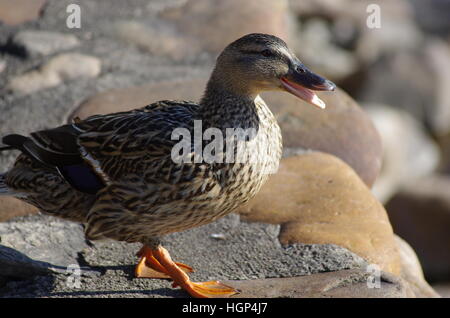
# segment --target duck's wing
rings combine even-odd
[[[133,169],[138,169],[137,165],[143,157],[153,158],[156,162],[162,159],[167,159],[176,140],[171,140],[171,133],[174,128],[186,126],[192,121],[192,115],[198,105],[187,102],[162,101],[136,110],[106,115],[95,115],[84,120],[52,129],[35,132],[29,137],[18,135],[8,135],[3,138],[3,143],[21,151],[31,158],[47,166],[56,168],[69,184],[79,191],[94,194],[106,185],[113,179],[117,178]]]
[[[48,168],[57,170],[75,189],[85,193],[94,194],[105,185],[101,177],[97,175],[81,156],[77,143],[77,139],[80,133],[76,128],[71,125],[65,125],[52,129],[39,131],[31,133],[30,137],[14,134],[3,137],[2,142],[14,149],[18,149],[34,161],[38,162]]]
[[[82,155],[96,170],[110,180],[118,179],[122,175],[144,169],[142,165],[144,161],[158,163],[170,159],[172,148],[180,140],[173,140],[171,136],[174,129],[191,127],[193,120],[193,115],[199,105],[183,101],[162,101],[134,111],[101,116],[94,116],[74,125],[82,132],[78,138],[78,144]]]

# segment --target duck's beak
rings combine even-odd
[[[334,91],[336,87],[334,83],[312,72],[299,62],[294,62],[287,75],[281,77],[281,85],[285,90],[307,102],[322,109],[326,107],[325,103],[313,92],[316,91]]]

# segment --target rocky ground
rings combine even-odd
[[[279,93],[262,96],[274,111],[282,129],[285,154],[280,170],[249,205],[216,223],[167,237],[166,246],[176,259],[195,267],[194,280],[221,279],[242,290],[242,297],[436,297],[436,293],[424,279],[421,263],[427,278],[437,283],[441,295],[449,295],[446,282],[450,280],[448,246],[450,172],[450,100],[448,92],[450,56],[448,19],[442,16],[446,3],[441,0],[423,2],[405,0],[380,4],[384,23],[379,31],[366,28],[367,5],[378,1],[327,0],[301,1],[175,0],[77,1],[81,8],[81,29],[69,29],[66,24],[68,1],[44,0],[29,2],[0,0],[0,134],[29,132],[62,124],[74,117],[132,109],[160,99],[199,99],[218,52],[228,43],[246,32],[267,32],[283,37],[309,67],[333,80],[342,88],[332,94],[320,94],[329,107],[324,111],[315,110],[291,96]],[[0,291],[1,297],[183,297],[185,293],[170,288],[167,281],[135,279],[132,274],[139,246],[114,242],[86,242],[79,225],[36,214],[34,208],[12,198],[0,197]],[[376,264],[381,271],[379,288],[368,288],[371,276],[371,265]],[[73,276],[66,268],[71,264],[81,266],[80,289],[71,284]],[[11,164],[16,153],[0,155],[0,173]],[[360,107],[348,94],[359,100]]]

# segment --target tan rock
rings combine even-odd
[[[33,207],[33,206],[12,197],[2,196],[0,199],[0,222],[4,222],[15,217],[30,214],[36,213],[38,212],[37,208]]]
[[[103,114],[131,110],[135,108],[142,107],[158,100],[173,99],[198,100],[200,97],[206,84],[206,78],[197,79],[182,81],[171,81],[156,83],[151,83],[140,86],[108,90],[92,97],[80,105],[75,111],[71,117],[80,117],[82,119],[95,114]]]
[[[266,93],[262,95],[276,116],[281,127],[283,135],[283,143],[285,147],[301,148],[317,150],[333,154],[347,162],[360,176],[368,185],[372,184],[379,173],[382,153],[380,138],[369,118],[349,96],[340,89],[333,93],[321,93],[321,97],[328,105],[324,111],[315,108],[293,96],[286,93]],[[206,84],[208,78],[204,77],[195,79],[154,83],[133,87],[110,90],[99,94],[86,101],[74,112],[73,116],[84,118],[94,114],[101,114],[129,110],[163,99],[172,99],[199,100]]]
[[[182,7],[167,9],[161,13],[161,16],[172,22],[188,37],[198,39],[204,48],[210,51],[218,53],[223,49],[225,45],[246,34],[255,32],[272,34],[287,40],[289,36],[288,4],[286,0],[249,0],[245,1],[237,0],[229,0],[225,1],[217,0],[188,0]]]
[[[279,278],[236,281],[227,281],[224,282],[242,291],[234,297],[244,298],[271,298],[275,297],[290,298],[403,298],[414,297],[407,283],[400,279],[386,273],[382,273],[380,284],[380,288],[368,288],[367,281],[368,283],[369,275],[365,270],[345,270],[325,273],[321,273],[304,276],[288,278]]]
[[[334,244],[342,246],[364,258],[369,262],[379,265],[382,270],[396,274],[400,274],[401,266],[393,232],[386,213],[382,205],[376,200],[367,187],[351,168],[339,159],[331,155],[317,152],[313,152],[283,159],[278,173],[271,176],[268,182],[254,199],[246,207],[239,209],[243,218],[250,221],[282,224],[279,238],[282,244],[296,243],[317,244]]]
[[[31,1],[27,0],[0,0],[0,21],[6,24],[11,25],[17,25],[29,21],[35,20],[39,16],[41,11],[43,7],[47,0],[35,0]]]
[[[352,98],[342,90],[338,90],[332,93],[328,92],[318,94],[327,106],[325,110],[320,110],[289,94],[282,93],[262,94],[263,97],[276,115],[283,134],[283,147],[301,148],[315,150],[332,154],[342,159],[353,168],[368,186],[372,186],[380,171],[382,159],[382,146],[381,139],[371,120]]]

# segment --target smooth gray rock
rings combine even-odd
[[[380,104],[368,104],[363,105],[381,136],[383,147],[383,163],[380,175],[376,181],[372,190],[376,197],[382,202],[387,202],[403,185],[410,184],[411,181],[430,174],[438,167],[440,156],[439,148],[420,122],[406,111],[391,106]]]
[[[37,261],[46,262],[58,266],[66,267],[71,264],[77,264],[78,252],[87,246],[82,227],[78,224],[71,222],[64,221],[48,216],[34,215],[20,218],[0,224],[0,232],[1,244],[5,246],[16,250]]]
[[[141,244],[130,244],[113,241],[99,241],[89,248],[83,240],[81,228],[73,223],[58,221],[50,217],[39,215],[3,223],[0,232],[5,245],[16,247],[37,260],[43,260],[51,264],[50,268],[60,268],[57,272],[53,271],[43,276],[30,275],[29,280],[19,282],[14,280],[7,283],[0,293],[3,297],[70,297],[74,296],[97,297],[170,297],[187,296],[183,291],[169,288],[170,284],[167,280],[135,279],[133,273],[137,259],[135,255]],[[214,223],[187,231],[170,235],[165,238],[164,246],[168,249],[175,260],[187,263],[197,269],[191,276],[194,281],[217,279],[224,280],[246,280],[300,276],[349,269],[365,269],[366,263],[363,259],[343,248],[332,245],[309,245],[299,244],[282,247],[277,239],[279,227],[273,225],[253,223],[241,223],[238,215],[229,215]],[[77,263],[81,268],[79,289],[73,287],[67,282],[72,272],[66,272],[64,266]]]
[[[49,271],[50,264],[44,262],[36,261],[30,258],[14,249],[1,245],[0,246],[0,286],[2,280],[6,280],[11,278],[15,278],[28,279],[37,275],[42,275],[49,274],[50,270]]]
[[[65,50],[68,50],[78,46],[80,43],[76,36],[72,34],[66,34],[57,32],[36,30],[26,30],[18,32],[13,38],[12,41],[14,45],[24,50],[29,55],[48,55]]]

